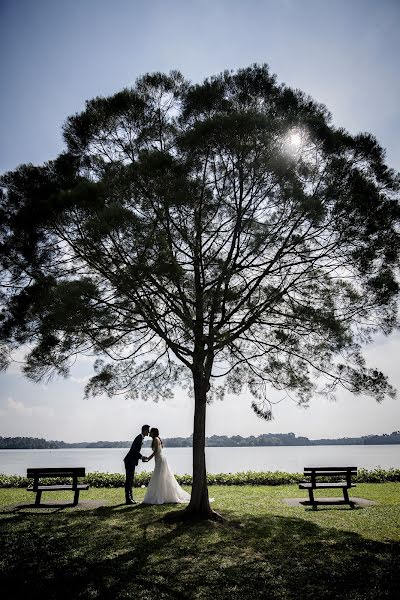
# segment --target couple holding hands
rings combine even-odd
[[[134,440],[130,449],[124,459],[126,475],[125,484],[125,500],[126,504],[135,504],[132,494],[132,490],[136,465],[137,467],[140,458],[143,462],[148,462],[154,457],[155,461],[155,465],[143,502],[147,504],[182,503],[188,503],[190,500],[190,494],[183,490],[176,480],[163,453],[163,444],[159,436],[159,430],[154,427],[152,428],[148,425],[143,425],[141,432]],[[148,436],[152,437],[152,454],[147,457],[141,454],[141,449],[144,438]]]

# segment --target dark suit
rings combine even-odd
[[[125,497],[126,501],[132,500],[132,490],[135,471],[135,467],[137,466],[139,461],[142,457],[140,451],[142,446],[143,440],[142,434],[139,434],[134,440],[129,451],[124,459],[126,473],[125,488]]]

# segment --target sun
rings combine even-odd
[[[288,131],[285,137],[284,142],[284,146],[286,147],[286,151],[292,154],[297,154],[302,151],[304,144],[304,131],[297,129],[293,129]]]
[[[301,143],[301,136],[299,132],[292,132],[291,134],[290,132],[289,141],[290,145],[295,148],[299,147]]]

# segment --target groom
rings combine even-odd
[[[147,458],[142,456],[140,453],[144,437],[149,435],[150,425],[142,425],[142,433],[137,436],[134,440],[129,451],[124,459],[126,475],[125,484],[125,500],[126,504],[136,504],[132,496],[132,490],[135,471],[135,467],[137,466],[140,458],[143,462],[147,462]]]

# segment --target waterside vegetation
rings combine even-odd
[[[294,432],[284,433],[270,433],[244,437],[240,435],[231,436],[221,435],[215,435],[205,438],[205,446],[210,447],[252,447],[275,446],[297,446],[320,445],[375,445],[400,444],[400,431],[394,431],[389,434],[372,434],[358,437],[354,437],[310,439],[304,436],[296,436]],[[69,448],[123,448],[130,447],[132,441],[111,441],[79,442],[71,443],[55,440],[46,440],[42,438],[26,437],[0,437],[0,449],[46,449]],[[163,442],[166,447],[193,447],[193,436],[187,437],[177,437],[163,438]],[[144,447],[150,447],[150,440],[144,440]]]
[[[304,477],[303,473],[290,473],[277,471],[262,472],[246,471],[248,472],[231,473],[207,474],[207,484],[214,486],[273,486],[293,484],[303,481]],[[391,468],[387,470],[378,468],[370,470],[360,468],[353,480],[358,483],[377,483],[400,482],[400,469]],[[123,488],[125,479],[124,474],[111,473],[91,472],[81,479],[94,488]],[[0,488],[26,488],[32,481],[24,476],[0,474]],[[136,474],[134,485],[139,488],[147,486],[151,476],[151,472],[144,471]],[[188,474],[175,476],[180,485],[192,486],[192,476]],[[50,477],[42,481],[50,484],[55,483]],[[64,481],[58,478],[57,483],[63,483]],[[64,482],[69,483],[68,477]]]

